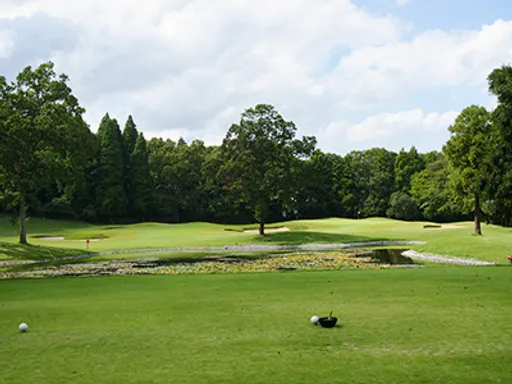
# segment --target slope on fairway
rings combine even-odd
[[[510,324],[512,301],[510,294],[511,268],[504,266],[479,268],[465,267],[372,271],[311,272],[185,276],[151,276],[0,281],[0,344],[0,382],[7,383],[170,383],[317,383],[332,382],[355,383],[473,383],[508,382],[512,360]],[[310,325],[310,315],[326,315],[332,310],[340,317],[341,327],[326,329]],[[22,320],[29,324],[29,333],[18,334],[17,326]]]

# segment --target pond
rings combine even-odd
[[[401,255],[404,249],[354,249],[346,252],[332,251],[287,253],[278,255],[264,256],[247,254],[243,255],[222,255],[199,257],[187,257],[160,259],[145,259],[111,260],[95,262],[79,262],[67,264],[51,265],[33,265],[16,267],[9,271],[0,272],[0,278],[78,276],[128,275],[139,274],[176,274],[262,272],[281,271],[308,270],[370,269],[383,269],[415,264],[412,260]]]
[[[277,259],[287,259],[286,255],[277,256],[262,256],[258,257],[229,255],[224,257],[188,258],[182,258],[160,259],[134,261],[133,268],[154,268],[177,265],[178,264],[186,264],[190,265],[213,262],[228,265],[236,264],[257,263],[264,260]],[[356,249],[346,253],[349,257],[353,257],[364,263],[369,263],[395,265],[407,265],[414,264],[414,261],[410,258],[403,256],[402,253],[408,249],[368,249],[360,250]],[[317,254],[329,259],[331,254],[327,252],[318,252]],[[288,255],[291,259],[299,253],[294,255]],[[303,253],[305,256],[309,253]],[[332,253],[333,256],[338,253]]]
[[[381,263],[393,265],[403,265],[414,264],[414,262],[411,258],[403,256],[402,253],[408,249],[376,249],[370,251],[365,256],[369,256]]]

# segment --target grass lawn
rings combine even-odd
[[[456,228],[440,229],[423,229],[423,222],[407,222],[378,218],[358,220],[342,219],[328,219],[285,222],[273,226],[287,226],[291,231],[285,232],[269,233],[265,240],[256,235],[242,231],[246,226],[229,226],[206,223],[172,224],[147,223],[119,226],[97,226],[84,223],[37,219],[28,221],[29,241],[40,248],[17,247],[17,228],[11,226],[7,219],[0,217],[0,258],[18,259],[23,258],[39,259],[47,257],[48,252],[57,256],[67,255],[65,249],[71,249],[70,254],[85,253],[85,238],[104,238],[90,243],[90,251],[97,252],[124,249],[136,249],[196,246],[217,246],[261,243],[272,244],[339,243],[359,241],[394,240],[408,240],[427,241],[426,245],[412,247],[419,251],[506,263],[506,256],[512,253],[512,228],[503,228],[495,226],[483,226],[484,236],[472,236],[472,222],[456,223]],[[41,239],[40,236],[64,237],[64,240],[49,241]]]
[[[219,275],[155,276],[13,280],[0,280],[0,383],[20,383],[260,383],[476,383],[509,382],[512,370],[512,336],[510,329],[512,267],[462,267],[368,271],[299,272]],[[309,324],[310,315],[327,315],[331,310],[340,317],[341,327],[325,329]],[[17,333],[17,324],[27,322],[30,328],[27,334]]]

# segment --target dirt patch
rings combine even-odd
[[[281,227],[279,228],[271,228],[265,229],[265,233],[269,233],[284,232],[290,231],[291,230],[287,227]],[[255,230],[244,230],[244,233],[257,234],[259,234],[259,230],[257,229],[253,229]]]

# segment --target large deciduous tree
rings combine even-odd
[[[388,207],[391,195],[393,191],[395,177],[394,172],[394,166],[396,157],[396,153],[387,150],[383,148],[373,148],[366,151],[366,158],[370,165],[371,174],[370,183],[370,193],[365,205],[365,210],[369,215],[376,216],[385,216]]]
[[[474,233],[478,235],[482,234],[480,222],[481,218],[481,202],[487,191],[490,183],[490,178],[494,136],[489,114],[484,107],[473,105],[463,110],[449,129],[451,136],[443,148],[447,156],[452,171],[451,178],[457,195],[463,202],[472,201],[474,209]]]
[[[269,212],[269,208],[273,202],[279,201],[286,205],[290,203],[296,180],[295,173],[297,159],[311,156],[316,143],[315,137],[305,137],[301,140],[295,139],[296,127],[292,121],[285,121],[272,105],[261,104],[246,110],[242,115],[239,124],[232,125],[229,129],[221,147],[223,162],[219,175],[225,183],[227,189],[237,189],[252,209],[259,224],[259,234],[264,236],[264,225]]]
[[[493,151],[493,165],[494,167],[492,187],[493,206],[493,215],[500,224],[506,226],[512,226],[512,66],[503,66],[492,71],[488,77],[489,87],[490,92],[497,97],[498,103],[497,107],[492,113],[491,119],[496,132],[496,145]]]
[[[4,78],[0,78],[0,155],[2,191],[12,197],[12,201],[19,209],[20,243],[27,244],[26,222],[26,197],[37,188],[54,180],[68,176],[74,165],[82,160],[77,154],[82,154],[83,143],[88,141],[87,136],[90,132],[82,117],[84,111],[68,85],[69,78],[65,74],[56,75],[53,62],[47,62],[34,69],[30,66],[25,68],[12,83],[7,83]]]
[[[450,173],[447,158],[442,152],[440,153],[433,153],[424,170],[413,175],[411,179],[411,193],[422,212],[423,216],[429,220],[435,220],[448,221],[461,218],[454,204],[453,191],[449,186],[449,181]]]
[[[395,174],[395,190],[398,192],[403,192],[410,195],[411,185],[411,179],[413,175],[423,170],[425,166],[421,157],[414,146],[406,153],[403,148],[398,154],[395,160],[394,170]]]

